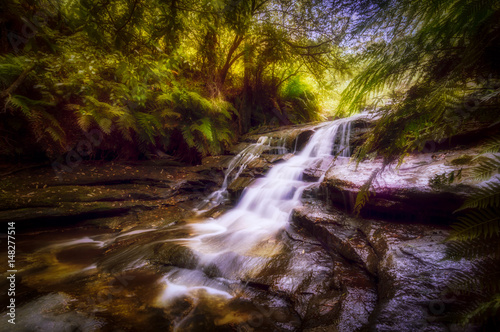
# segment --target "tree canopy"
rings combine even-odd
[[[1,53],[3,124],[2,154],[22,154],[21,146],[29,146],[23,140],[38,142],[37,149],[51,156],[60,154],[86,131],[96,126],[110,137],[100,149],[121,157],[138,157],[159,148],[169,153],[195,160],[204,155],[220,153],[232,143],[237,133],[246,133],[254,126],[276,122],[287,124],[321,119],[320,95],[312,89],[327,82],[332,90],[335,75],[348,71],[348,61],[342,58],[340,43],[349,23],[338,8],[327,1],[312,0],[308,1],[179,0],[163,1],[119,0],[93,1],[85,0],[35,1],[25,2],[11,0],[1,3],[3,12]],[[9,134],[18,131],[21,135]]]

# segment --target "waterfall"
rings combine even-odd
[[[350,157],[349,141],[351,122],[362,115],[357,115],[350,118],[335,120],[316,130],[303,150],[288,160],[274,166],[265,177],[256,179],[255,183],[244,190],[240,200],[234,208],[217,218],[191,224],[192,237],[180,240],[181,244],[190,248],[199,257],[198,270],[174,269],[165,276],[166,289],[159,301],[166,305],[172,296],[187,295],[195,298],[201,289],[215,296],[222,295],[226,298],[231,298],[231,289],[227,284],[227,280],[244,280],[258,274],[269,260],[283,249],[276,237],[287,225],[293,209],[300,205],[304,190],[321,182],[324,174],[315,182],[303,181],[302,177],[305,170],[332,156]],[[236,177],[248,163],[257,156],[254,149],[268,141],[261,139],[255,147],[245,149],[237,161],[232,162],[226,174],[225,184],[218,194],[227,187],[229,175],[238,166]],[[218,271],[222,279],[218,280],[206,276],[202,271],[209,267]]]
[[[280,138],[276,139],[265,136],[260,136],[256,143],[251,144],[245,148],[234,157],[231,160],[225,173],[223,183],[220,189],[210,194],[196,209],[198,214],[201,214],[210,210],[226,201],[228,196],[228,186],[237,179],[250,163],[257,158],[264,152],[269,151],[273,154],[283,154],[288,152],[285,146],[286,141],[285,138]]]

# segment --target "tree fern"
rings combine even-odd
[[[452,224],[453,232],[450,236],[449,240],[468,240],[481,237],[484,238],[489,238],[499,234],[500,232],[500,208],[487,208],[485,209],[478,209],[469,213],[465,216],[459,218],[460,223]]]
[[[486,180],[495,174],[499,172],[500,168],[500,155],[493,154],[491,157],[482,156],[478,159],[479,165],[473,169],[473,173],[475,180]]]
[[[481,151],[483,153],[496,153],[500,152],[500,134],[496,134],[498,135],[494,135],[491,137],[485,142]]]
[[[472,208],[476,208],[483,209],[489,207],[500,207],[500,179],[495,178],[492,182],[485,183],[483,186],[478,188],[477,191],[469,196],[464,203],[456,212],[465,209]]]
[[[356,200],[354,208],[354,213],[358,215],[363,207],[369,200],[370,196],[375,196],[375,191],[371,191],[370,189],[372,186],[373,182],[378,174],[380,173],[382,169],[380,168],[376,168],[372,173],[365,183],[361,186],[359,191],[356,197]]]

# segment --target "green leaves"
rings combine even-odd
[[[361,211],[361,210],[368,201],[371,196],[375,196],[375,192],[370,190],[374,181],[376,177],[383,169],[379,168],[375,169],[367,180],[361,187],[356,197],[356,200],[354,208],[354,213],[358,216]]]
[[[462,207],[456,211],[469,211],[457,219],[460,221],[452,225],[453,230],[448,238],[446,253],[448,258],[458,260],[462,258],[475,259],[473,273],[458,272],[454,274],[450,287],[460,290],[465,293],[474,296],[475,301],[461,313],[461,324],[482,323],[493,320],[498,322],[498,314],[500,310],[500,184],[500,178],[496,176],[476,189],[466,200]],[[482,180],[490,179],[493,175],[498,174],[500,167],[500,157],[493,153],[492,157],[480,156],[480,164],[473,169],[474,176]],[[497,137],[493,136],[482,151],[489,152],[497,152]]]
[[[492,155],[491,157],[484,156],[478,157],[479,166],[475,167],[473,172],[475,180],[483,181],[490,178],[493,175],[499,172],[500,168],[500,155]]]
[[[495,180],[491,182],[486,183],[481,187],[477,188],[477,191],[469,196],[461,207],[457,210],[455,212],[470,208],[484,209],[489,207],[500,208],[500,182],[497,177]]]
[[[454,231],[450,237],[450,240],[458,239],[459,240],[468,240],[481,237],[482,238],[490,238],[500,234],[500,209],[496,208],[489,208],[485,209],[481,209],[471,212],[464,217],[459,218],[460,222],[451,226]]]

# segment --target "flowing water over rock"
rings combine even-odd
[[[280,255],[284,249],[283,244],[277,240],[277,234],[287,226],[292,210],[300,205],[302,194],[305,189],[319,184],[321,178],[314,182],[306,182],[301,179],[304,171],[313,164],[333,155],[349,157],[350,122],[357,117],[335,121],[319,129],[313,135],[303,151],[285,162],[274,166],[266,176],[259,179],[244,191],[239,203],[230,211],[216,219],[192,224],[193,236],[184,240],[184,245],[193,250],[198,259],[197,270],[187,270],[177,269],[171,272],[164,278],[165,288],[160,301],[165,304],[172,303],[176,297],[187,295],[197,297],[201,289],[209,294],[229,299],[233,297],[230,288],[222,282],[207,278],[201,271],[208,269],[214,271],[222,280],[248,280],[259,277],[273,259]],[[258,143],[245,150],[230,163],[222,189],[227,187],[228,175],[236,166],[240,165],[237,175],[248,162],[256,157],[255,151],[262,151],[262,146],[266,139],[261,138]]]
[[[356,125],[363,122],[364,116],[360,115],[315,126],[309,133],[294,136],[310,139],[295,156],[288,153],[296,144],[287,137],[261,136],[227,161],[223,175],[214,157],[212,166],[204,165],[190,169],[191,175],[172,169],[165,174],[149,174],[146,168],[129,175],[131,167],[125,166],[126,183],[114,176],[85,181],[88,188],[71,187],[72,180],[44,188],[48,195],[55,195],[55,188],[61,188],[61,198],[67,197],[69,193],[83,191],[80,205],[75,212],[68,212],[67,221],[78,216],[85,222],[77,227],[40,229],[23,234],[19,241],[19,280],[18,324],[11,331],[51,330],[114,331],[118,330],[229,331],[302,331],[409,330],[447,331],[440,317],[429,316],[430,303],[441,304],[448,275],[455,270],[466,271],[471,268],[466,261],[457,263],[442,261],[447,228],[428,225],[386,222],[352,217],[330,205],[339,206],[335,190],[343,190],[343,194],[361,185],[339,182],[340,175],[349,172],[352,182],[359,174],[347,164]],[[251,179],[251,184],[241,192],[238,202],[230,209],[220,204],[227,200],[231,186],[243,177]],[[200,204],[203,187],[216,188],[217,183],[219,187]],[[5,213],[21,220],[27,215],[22,208]],[[261,162],[265,159],[269,164],[279,160],[264,176]],[[31,227],[46,219],[26,220]],[[31,201],[32,189],[27,189],[26,196]],[[48,215],[52,210],[36,208]],[[97,219],[84,221],[94,214]],[[104,203],[110,210],[101,210]],[[417,169],[411,177],[419,176]]]
[[[278,139],[278,140],[265,136],[261,136],[256,143],[251,144],[246,147],[232,159],[227,168],[221,188],[208,196],[196,209],[199,214],[209,211],[209,210],[218,206],[228,199],[228,186],[238,178],[248,165],[250,163],[261,155],[265,151],[271,150],[275,154],[284,154],[288,150],[284,147],[285,141],[284,139]]]

